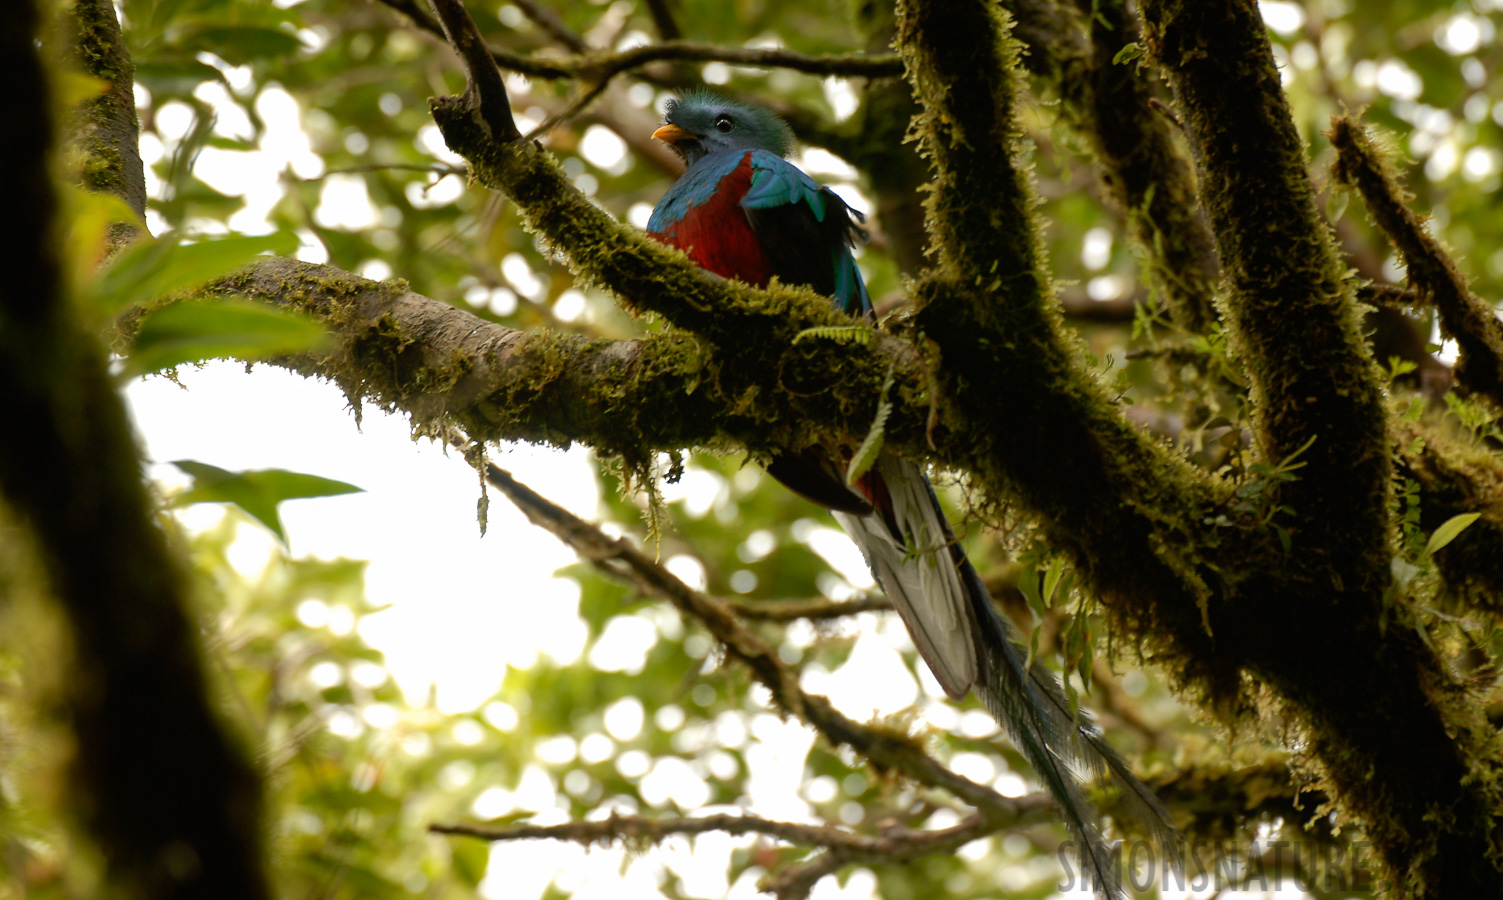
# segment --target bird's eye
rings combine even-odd
[[[730,116],[726,115],[719,115],[714,122],[714,126],[720,133],[730,133],[735,127],[734,122]]]

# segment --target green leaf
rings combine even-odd
[[[1135,42],[1130,42],[1122,47],[1114,56],[1112,60],[1113,64],[1122,64],[1134,61],[1145,55],[1145,48],[1141,45]]]
[[[136,68],[136,81],[155,95],[167,97],[181,97],[189,95],[200,83],[211,82],[227,83],[225,77],[217,68],[189,57],[180,57],[164,54],[155,58],[138,61]]]
[[[893,371],[890,367],[881,390],[877,410],[871,428],[852,458],[846,474],[846,483],[851,486],[870,469],[878,457],[884,442],[885,424],[892,411],[893,406],[888,396],[894,381]]]
[[[301,51],[303,45],[296,35],[276,28],[240,26],[230,27],[204,28],[184,39],[183,43],[188,46],[200,47],[213,53],[233,65],[244,65],[259,59],[272,59]]]
[[[483,878],[488,863],[490,852],[489,844],[478,841],[451,841],[450,852],[454,871],[461,881],[473,887],[478,885]]]
[[[209,283],[247,264],[257,255],[267,251],[285,255],[296,251],[297,238],[288,231],[261,236],[237,236],[182,243],[183,235],[169,234],[155,240],[140,241],[122,254],[82,292],[82,302],[89,311],[102,317],[112,317],[126,308]]]
[[[1056,589],[1064,572],[1064,560],[1062,556],[1055,556],[1050,562],[1049,566],[1045,573],[1043,591],[1043,604],[1052,605]]]
[[[1025,557],[1017,586],[1032,610],[1042,618],[1047,611],[1039,587],[1039,576],[1036,559]]]
[[[171,505],[179,507],[199,503],[229,503],[238,507],[267,527],[285,544],[286,536],[279,516],[278,505],[287,500],[362,492],[361,488],[347,483],[314,475],[278,469],[231,471],[193,460],[174,460],[172,464],[193,478],[194,485],[174,498]]]
[[[1480,513],[1464,513],[1451,517],[1434,531],[1426,545],[1426,554],[1432,554],[1450,544],[1464,530],[1475,522],[1480,517]]]
[[[1328,221],[1334,224],[1343,217],[1348,206],[1350,198],[1350,190],[1332,190],[1329,194],[1327,200],[1327,215]]]
[[[308,315],[237,300],[179,303],[159,310],[145,320],[138,331],[127,365],[127,373],[135,375],[162,370],[180,364],[219,358],[250,360],[315,350],[327,342],[327,333],[322,323]]]
[[[66,205],[66,230],[63,240],[63,246],[74,284],[87,285],[96,277],[109,250],[108,238],[110,227],[118,223],[129,223],[145,232],[145,222],[122,199],[114,195],[84,190],[75,186],[64,187],[61,198]]]

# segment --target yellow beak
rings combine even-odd
[[[652,134],[652,138],[674,145],[680,142],[697,139],[694,134],[676,125],[666,124],[659,128]]]

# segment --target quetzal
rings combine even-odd
[[[1082,713],[1073,713],[1056,676],[1041,665],[1028,666],[1015,629],[996,612],[984,584],[953,535],[926,474],[913,463],[884,452],[852,492],[830,453],[816,449],[775,459],[767,471],[796,492],[826,506],[859,548],[907,627],[923,659],[951,698],[960,699],[973,690],[1009,735],[1062,808],[1066,820],[1083,845],[1081,857],[1103,897],[1117,892],[1115,870],[1082,787],[1082,775],[1110,775],[1123,791],[1124,807],[1162,840],[1174,837],[1168,814]],[[787,124],[770,112],[701,90],[668,102],[664,125],[652,134],[682,155],[688,169],[657,204],[646,229],[653,238],[685,251],[698,266],[725,277],[764,287],[775,275],[782,283],[807,285],[851,315],[870,318],[873,306],[851,252],[862,216],[786,159],[794,141]]]

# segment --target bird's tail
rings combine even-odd
[[[1028,666],[1017,630],[996,612],[986,587],[953,536],[928,479],[917,465],[884,454],[873,468],[871,483],[863,488],[878,512],[872,516],[835,515],[864,553],[877,578],[899,612],[927,664],[950,696],[959,699],[972,689],[1024,756],[1060,807],[1066,823],[1079,842],[1079,856],[1100,898],[1122,897],[1117,862],[1101,834],[1097,814],[1085,797],[1084,780],[1106,777],[1122,792],[1121,809],[1139,823],[1171,856],[1179,844],[1170,815],[1109,744],[1084,710],[1072,710],[1057,676],[1041,665]]]

